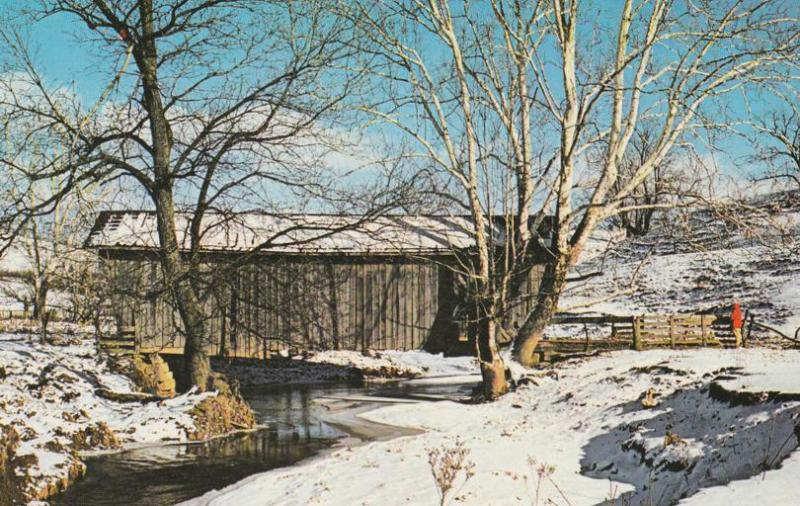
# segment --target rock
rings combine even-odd
[[[24,492],[27,487],[25,476],[19,476],[14,470],[22,464],[16,456],[16,451],[21,441],[18,434],[14,428],[9,426],[0,426],[0,492],[0,506],[9,506],[15,504],[24,504],[28,501]]]

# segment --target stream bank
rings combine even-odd
[[[110,506],[119,504],[147,506],[174,504],[226,486],[252,475],[280,467],[286,467],[319,455],[334,447],[356,446],[366,441],[385,440],[416,433],[411,430],[365,421],[357,415],[388,403],[418,395],[459,396],[467,394],[473,383],[433,385],[402,382],[362,386],[355,384],[280,385],[243,388],[242,395],[252,408],[262,429],[197,443],[139,448],[112,454],[88,456],[84,458],[87,468],[86,476],[63,493],[50,499],[52,505]]]

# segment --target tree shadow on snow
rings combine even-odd
[[[658,398],[658,406],[645,410],[640,400],[622,405],[622,417],[627,421],[592,439],[584,447],[584,456],[581,460],[581,474],[595,478],[605,478],[634,485],[636,489],[609,500],[605,504],[660,506],[674,504],[704,488],[750,477],[768,469],[776,468],[797,447],[800,433],[800,402],[780,400],[767,397],[741,396],[721,389],[717,383],[710,381],[689,390],[678,391],[664,398]]]

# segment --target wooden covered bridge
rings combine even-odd
[[[438,352],[459,347],[469,349],[469,329],[454,273],[458,253],[474,245],[468,218],[456,216],[383,216],[367,221],[355,216],[323,215],[281,215],[249,213],[231,217],[209,214],[202,225],[203,234],[197,252],[203,275],[195,282],[204,302],[209,339],[207,350],[212,355],[239,357],[261,357],[285,349],[431,349]],[[111,211],[100,213],[86,244],[106,259],[113,277],[114,295],[110,305],[121,329],[131,337],[136,349],[144,352],[181,353],[184,343],[179,318],[160,274],[155,214],[144,211]],[[544,268],[543,262],[532,268],[509,315],[512,325],[531,310],[532,294],[537,294]],[[178,215],[179,240],[186,252],[190,251],[188,215]]]

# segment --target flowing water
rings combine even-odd
[[[202,443],[171,445],[137,449],[84,458],[88,468],[86,477],[76,483],[65,493],[50,499],[50,504],[91,506],[110,505],[152,506],[173,504],[234,483],[248,476],[275,468],[289,466],[330,447],[346,435],[346,429],[322,421],[325,408],[311,401],[324,396],[373,395],[392,397],[408,397],[417,394],[464,394],[471,385],[437,385],[414,386],[401,383],[381,386],[324,385],[275,386],[254,388],[243,392],[265,429],[226,437]]]

